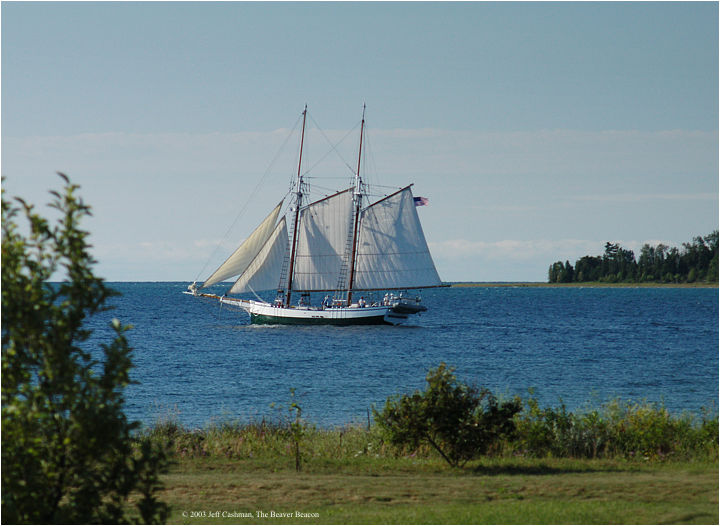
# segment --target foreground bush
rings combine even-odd
[[[451,466],[458,467],[484,453],[502,438],[510,437],[514,431],[514,415],[520,411],[520,403],[518,399],[500,404],[490,391],[459,382],[453,373],[453,369],[442,364],[436,369],[430,370],[426,377],[427,385],[426,391],[389,398],[381,412],[374,411],[375,419],[393,445],[416,448],[424,443],[431,445]]]
[[[91,523],[164,522],[169,509],[154,497],[159,487],[159,474],[165,463],[164,452],[157,442],[135,440],[131,435],[137,424],[128,421],[124,413],[124,388],[130,384],[131,349],[125,336],[126,327],[113,320],[114,338],[102,347],[102,360],[98,361],[83,345],[91,334],[83,325],[87,317],[107,309],[104,302],[114,294],[93,272],[93,260],[88,251],[87,233],[79,228],[79,222],[90,210],[76,194],[77,187],[62,176],[66,183],[63,194],[53,192],[55,199],[51,206],[61,214],[58,224],[53,226],[21,199],[18,207],[2,198],[2,517],[4,523]],[[132,491],[140,495],[134,516],[126,516],[126,504]],[[23,235],[15,220],[21,213],[27,218],[29,235]],[[47,284],[57,271],[64,282],[57,286]]]

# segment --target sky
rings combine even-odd
[[[69,174],[94,212],[84,225],[90,232],[98,274],[110,281],[189,281],[205,279],[286,193],[293,173],[298,119],[306,103],[310,114],[306,164],[322,160],[330,144],[343,138],[334,167],[318,168],[317,185],[345,185],[322,176],[338,175],[357,153],[358,124],[365,104],[372,181],[394,188],[414,183],[414,194],[429,198],[429,205],[417,209],[439,274],[444,281],[545,281],[552,262],[602,254],[607,240],[638,252],[643,243],[677,245],[718,229],[718,4],[714,2],[531,3],[339,2],[283,3],[5,2],[1,3],[1,163],[5,193],[41,205],[50,201],[47,191],[62,186],[57,171]],[[290,154],[275,155],[285,141]]]

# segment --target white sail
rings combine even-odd
[[[288,246],[288,235],[285,217],[283,217],[278,224],[265,244],[228,293],[241,293],[251,291],[263,291],[277,288],[283,262]]]
[[[202,288],[208,287],[212,285],[220,282],[228,278],[237,276],[243,273],[259,252],[273,232],[282,204],[281,201],[270,214],[265,219],[225,262],[203,283]]]
[[[412,288],[439,286],[441,282],[431,257],[417,213],[410,187],[407,187],[369,206],[362,214],[357,251],[353,289],[358,290]]]
[[[322,290],[331,290],[337,287],[351,226],[353,199],[352,188],[311,204],[301,211],[293,276],[293,290],[313,291]]]

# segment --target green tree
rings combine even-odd
[[[704,240],[707,245],[709,252],[710,260],[708,261],[706,275],[706,280],[712,282],[718,282],[718,243],[719,235],[718,230],[714,230],[711,234],[705,236]]]
[[[385,432],[390,442],[396,446],[417,448],[422,443],[430,444],[452,467],[460,467],[473,458],[484,453],[501,438],[512,435],[515,429],[514,416],[522,409],[519,398],[500,404],[490,391],[469,386],[458,381],[452,369],[441,363],[437,369],[431,369],[426,376],[427,388],[424,392],[417,391],[413,394],[392,397],[387,400],[382,412],[374,411],[375,420]]]
[[[574,270],[572,265],[566,259],[565,265],[561,274],[561,281],[564,283],[571,283],[574,278]]]
[[[640,281],[652,281],[655,279],[656,265],[656,255],[655,248],[646,243],[641,249],[640,256],[638,262],[638,270],[640,277]]]
[[[562,276],[564,269],[562,262],[558,261],[553,264],[549,267],[548,274],[548,283],[557,283],[561,282]]]
[[[573,281],[575,273],[571,264],[567,260],[564,265],[560,260],[549,267],[548,274],[548,283],[570,283]]]
[[[575,272],[576,281],[583,282],[590,282],[599,280],[601,273],[602,258],[598,256],[593,257],[591,256],[585,256],[576,261]]]
[[[34,211],[34,207],[17,198],[12,204],[2,196],[2,514],[5,523],[87,523],[164,522],[169,508],[154,497],[160,486],[158,476],[166,464],[165,449],[148,441],[133,441],[132,433],[139,423],[128,421],[124,413],[124,390],[130,383],[131,349],[124,333],[130,328],[113,319],[114,338],[93,354],[86,343],[92,332],[83,327],[86,318],[108,309],[106,302],[115,293],[93,274],[94,261],[89,252],[88,233],[80,229],[80,221],[91,212],[77,195],[78,187],[61,174],[65,182],[63,193],[51,192],[54,198],[50,206],[60,214],[55,225]],[[127,517],[126,503],[131,491],[139,495],[136,514]],[[24,235],[16,221],[23,214],[29,223]],[[48,281],[58,275],[64,280],[58,285]]]
[[[719,280],[718,251],[715,251],[714,255],[709,264],[708,269],[707,276],[706,280],[710,282],[715,282],[716,284]]]

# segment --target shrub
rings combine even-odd
[[[375,420],[385,432],[389,441],[396,446],[409,446],[415,449],[424,443],[430,444],[452,467],[462,466],[468,461],[486,452],[503,437],[511,435],[514,430],[513,416],[521,409],[520,400],[516,399],[500,404],[490,391],[470,386],[459,382],[453,373],[454,369],[448,367],[443,363],[436,369],[429,371],[426,377],[427,389],[423,392],[417,391],[413,394],[392,397],[387,400],[382,412],[374,411]]]
[[[694,458],[717,458],[718,424],[717,416],[704,415],[701,422],[691,415],[685,414],[678,416],[671,415],[665,407],[657,404],[624,402],[613,400],[596,409],[585,412],[572,413],[562,404],[557,408],[540,408],[537,400],[531,397],[526,401],[523,411],[517,415],[515,420],[517,431],[514,449],[521,455],[587,458],[607,458],[622,457],[630,459],[663,460],[673,457],[685,459]]]

